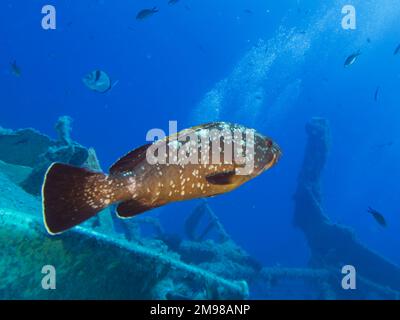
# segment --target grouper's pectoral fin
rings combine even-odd
[[[130,218],[137,215],[156,208],[162,205],[149,205],[136,200],[130,200],[120,203],[117,208],[117,216],[120,218]]]
[[[219,173],[207,176],[206,179],[209,183],[217,185],[226,185],[235,184],[242,180],[242,177],[237,175],[236,174],[234,170],[226,172],[220,173]]]

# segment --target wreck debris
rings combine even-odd
[[[347,264],[354,265],[357,270],[357,278],[364,278],[364,287],[359,286],[356,294],[342,289],[338,280],[330,283],[338,298],[353,297],[357,295],[362,298],[368,295],[369,291],[378,288],[387,288],[388,295],[400,292],[400,268],[367,248],[360,243],[351,230],[341,225],[332,223],[323,210],[320,183],[321,174],[326,162],[329,148],[329,129],[328,122],[321,118],[314,118],[305,126],[308,138],[303,165],[298,180],[298,186],[294,198],[295,203],[294,224],[303,231],[311,251],[311,266],[318,269],[326,269],[335,274],[340,274],[342,267]]]
[[[68,116],[62,116],[58,120],[55,126],[58,138],[54,140],[45,135],[40,133],[33,129],[9,130],[0,128],[0,160],[4,164],[0,167],[6,167],[6,172],[13,175],[9,177],[27,192],[32,195],[39,196],[41,192],[41,188],[44,176],[49,166],[53,162],[62,162],[77,166],[83,166],[96,171],[101,171],[101,167],[93,148],[86,148],[71,139],[72,124],[72,119]],[[111,224],[111,218],[106,213],[88,222],[95,228],[101,227],[112,231]],[[13,171],[13,166],[17,167]],[[38,210],[39,215],[42,210]]]
[[[58,120],[55,126],[56,132],[57,130],[59,142],[65,145],[71,145],[72,143],[71,137],[72,125],[72,118],[68,116],[61,116]]]
[[[164,254],[146,247],[111,237],[83,227],[76,228],[67,235],[56,239],[48,237],[40,227],[41,221],[33,215],[28,215],[17,211],[0,209],[0,221],[2,225],[0,232],[0,250],[2,254],[2,262],[0,270],[4,276],[0,284],[0,299],[145,299],[170,298],[189,295],[191,299],[197,294],[203,294],[203,290],[194,293],[192,288],[198,287],[202,288],[204,283],[208,283],[221,293],[219,299],[244,299],[248,297],[248,288],[246,282],[229,280],[181,261],[174,254]],[[57,266],[57,290],[44,290],[36,284],[41,282],[42,273],[36,271],[50,262]],[[163,298],[156,289],[163,285],[168,287]]]
[[[218,218],[214,212],[210,207],[206,199],[201,199],[201,202],[188,217],[185,222],[185,231],[187,236],[190,240],[199,242],[203,241],[209,235],[212,230],[216,231],[219,237],[219,241],[223,242],[227,241],[231,239],[220,222]],[[208,223],[204,229],[199,232],[198,230],[200,223],[203,218],[208,219]]]
[[[52,144],[51,139],[35,130],[30,128],[27,129],[13,130],[4,129],[0,130],[0,160],[12,164],[30,167],[34,167],[40,155],[46,152]]]
[[[69,116],[64,116],[59,118],[55,126],[55,128],[58,134],[58,140],[50,142],[47,149],[42,154],[38,155],[33,166],[33,170],[30,176],[20,184],[28,193],[35,195],[40,195],[44,175],[51,163],[56,162],[61,162],[71,164],[77,166],[82,166],[88,157],[88,151],[86,148],[71,140],[71,124],[72,120]]]

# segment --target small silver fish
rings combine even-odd
[[[380,87],[381,86],[378,86],[375,91],[374,97],[374,101],[377,102],[379,97]]]
[[[152,9],[144,9],[138,12],[137,16],[136,17],[137,20],[143,20],[151,16],[159,11],[157,7],[153,7]]]
[[[374,209],[370,207],[369,206],[368,211],[373,217],[376,221],[377,223],[383,227],[387,227],[387,224],[385,219],[383,215]]]
[[[396,55],[400,53],[400,43],[396,48],[394,52],[394,55]]]
[[[352,54],[346,58],[344,65],[344,67],[347,67],[355,63],[358,58],[361,54],[360,50],[359,52],[358,50],[357,52]]]
[[[17,77],[20,77],[22,73],[20,68],[17,64],[16,60],[14,60],[14,61],[10,63],[11,70],[13,74]]]
[[[106,72],[100,70],[96,70],[89,73],[85,76],[84,76],[82,80],[85,85],[90,89],[97,92],[104,93],[111,89],[112,88],[112,84],[110,78],[107,74]]]

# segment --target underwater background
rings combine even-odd
[[[400,7],[397,0],[330,1],[293,0],[271,1],[249,0],[213,1],[182,0],[170,3],[166,0],[126,1],[94,0],[4,1],[0,6],[0,298],[5,299],[65,298],[134,299],[217,299],[240,298],[267,299],[398,299],[400,290],[400,210],[399,197],[400,125],[400,54],[396,49],[400,42]],[[105,171],[121,156],[146,142],[146,133],[154,127],[168,132],[168,121],[178,121],[178,130],[216,120],[243,124],[273,138],[281,147],[284,155],[275,167],[233,192],[212,198],[175,203],[148,212],[132,220],[116,221],[110,209],[102,213],[99,220],[57,237],[47,235],[42,222],[40,188],[46,168],[52,161],[98,165]],[[103,94],[89,89],[81,79],[94,70],[105,71],[112,81],[112,88]],[[56,290],[43,290],[40,284],[42,265],[55,265],[58,274]],[[356,290],[344,290],[341,286],[344,265],[353,265],[360,276]],[[52,4],[57,9],[57,26],[54,31],[41,28],[42,6]],[[357,30],[344,30],[341,26],[343,5],[352,4],[357,11]],[[142,20],[135,18],[141,9],[155,7],[160,11]],[[344,67],[346,58],[359,52],[353,64]],[[375,209],[386,222],[383,226],[369,210]]]

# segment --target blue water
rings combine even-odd
[[[73,139],[84,145],[95,148],[103,168],[107,168],[122,155],[145,142],[146,133],[153,128],[168,130],[168,121],[177,120],[179,129],[218,119],[248,125],[273,138],[283,149],[283,157],[277,166],[234,192],[213,198],[209,202],[234,240],[264,265],[306,266],[309,258],[309,251],[303,233],[292,225],[293,198],[306,144],[305,124],[314,116],[328,118],[331,131],[330,153],[322,179],[323,207],[330,219],[350,227],[363,244],[394,262],[400,265],[400,206],[399,202],[400,118],[400,55],[392,55],[400,40],[400,8],[396,0],[366,1],[351,1],[357,10],[357,30],[341,29],[341,8],[349,1],[324,1],[324,5],[313,1],[290,0],[274,1],[249,0],[213,1],[180,0],[176,5],[168,5],[166,0],[138,1],[83,1],[51,0],[57,11],[57,29],[44,31],[41,27],[43,1],[3,0],[0,5],[0,126],[7,128],[31,127],[55,137],[54,124],[60,115],[70,115],[73,119]],[[180,232],[183,226],[178,222],[199,203],[195,201],[172,204],[145,214],[159,217],[168,230]],[[81,82],[82,76],[95,69],[105,70],[117,84],[109,92],[102,94],[91,91]],[[389,226],[383,229],[366,211],[369,205],[384,214]],[[161,11],[143,21],[134,20],[138,10],[156,5]],[[358,60],[348,68],[342,67],[346,57],[358,50],[362,51]],[[10,62],[14,59],[21,69],[21,77],[15,77],[10,70]],[[220,105],[206,95],[211,92],[214,97],[227,98]],[[378,101],[373,101],[376,87],[381,87]],[[254,99],[254,92],[262,95],[262,99]],[[392,142],[387,148],[378,146]],[[229,83],[218,87],[222,80]]]

